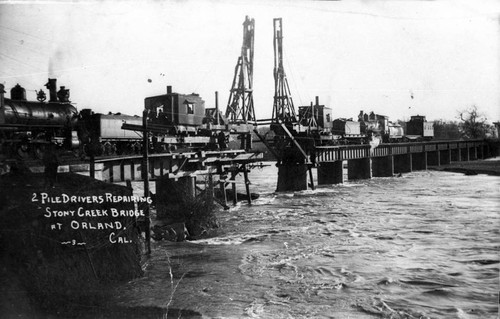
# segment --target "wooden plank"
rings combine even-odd
[[[306,162],[309,162],[308,156],[307,155],[303,149],[301,147],[293,136],[286,127],[287,126],[283,123],[280,123],[281,126],[287,134],[294,144],[302,154],[306,160]]]
[[[186,171],[184,171],[176,173],[170,173],[167,175],[169,179],[177,179],[183,177],[190,177],[202,175],[205,175],[213,173],[214,170],[212,169],[206,169],[206,170]]]

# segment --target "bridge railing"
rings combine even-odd
[[[359,145],[346,145],[324,146],[319,146],[315,148],[316,152],[316,158],[317,162],[330,162],[344,160],[357,159],[373,157],[381,157],[393,155],[401,155],[413,153],[431,152],[461,148],[461,149],[481,146],[485,144],[485,140],[479,139],[474,140],[448,140],[423,142],[401,143],[381,144],[374,148],[367,144]]]
[[[356,159],[368,157],[370,156],[370,145],[337,145],[335,146],[322,146],[316,147],[316,155],[317,161],[322,162],[330,162],[337,161],[345,159]]]

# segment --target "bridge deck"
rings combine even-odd
[[[148,167],[149,179],[152,180],[166,176],[173,179],[189,176],[205,175],[222,171],[231,166],[238,166],[250,164],[262,160],[263,156],[261,153],[253,153],[242,150],[229,150],[225,151],[207,151],[179,153],[170,153],[152,154],[148,156]],[[112,157],[94,159],[95,164],[96,178],[106,181],[113,182],[122,182],[128,180],[142,180],[142,176],[143,158],[141,154],[136,156]]]
[[[436,141],[426,142],[404,143],[381,144],[376,147],[372,147],[368,144],[358,145],[347,145],[325,146],[320,146],[316,147],[316,162],[329,162],[367,158],[380,157],[395,155],[402,155],[416,153],[431,152],[482,147],[487,144],[484,140],[469,140],[465,141],[461,140],[459,141]]]

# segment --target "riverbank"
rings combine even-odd
[[[136,213],[134,202],[122,200],[132,197],[132,190],[126,187],[100,182],[87,177],[69,173],[58,174],[54,186],[47,185],[44,175],[20,171],[0,176],[0,188],[7,191],[0,192],[0,297],[0,311],[2,318],[77,317],[106,308],[113,286],[143,276],[140,260],[142,244],[130,213]]]
[[[468,175],[487,174],[487,175],[500,176],[500,157],[498,157],[489,159],[465,162],[456,162],[449,164],[438,166],[432,166],[428,167],[429,170],[444,171],[452,172],[461,173]]]

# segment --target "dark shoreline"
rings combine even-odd
[[[494,176],[500,176],[500,157],[492,158],[492,159],[471,161],[465,162],[456,162],[449,164],[438,166],[429,166],[427,170],[443,171],[459,173],[462,173],[466,175],[473,175],[484,174]]]

